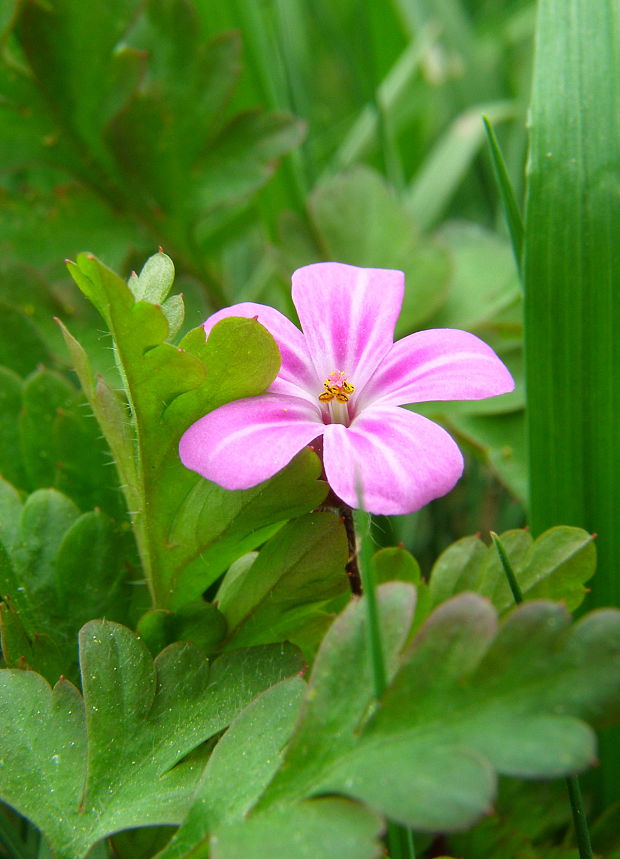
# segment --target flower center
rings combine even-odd
[[[349,402],[350,395],[354,392],[355,388],[348,380],[344,371],[333,371],[326,379],[324,383],[324,390],[319,394],[318,399],[323,403],[329,403],[330,412],[333,421],[337,423],[348,425],[349,421],[348,409],[345,404]]]

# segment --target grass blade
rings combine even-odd
[[[620,530],[617,523],[620,506],[620,459],[618,455],[618,428],[620,424],[620,300],[620,199],[617,170],[620,159],[620,91],[616,72],[620,61],[620,18],[616,5],[578,0],[541,0],[538,12],[537,39],[531,111],[530,152],[526,206],[524,263],[526,340],[532,529],[537,534],[558,523],[580,526],[598,534],[599,570],[593,586],[593,603],[620,606]],[[620,745],[616,731],[602,747],[602,774],[607,801],[620,798]]]
[[[512,244],[513,252],[519,273],[521,273],[524,235],[524,226],[520,210],[502,153],[492,124],[488,116],[483,115],[482,119],[487,136],[492,163]]]

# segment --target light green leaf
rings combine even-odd
[[[199,596],[235,559],[262,542],[277,523],[316,507],[325,496],[326,486],[318,481],[320,466],[308,450],[269,482],[245,492],[228,492],[181,467],[177,451],[180,435],[192,422],[222,403],[262,392],[276,376],[280,360],[277,346],[266,330],[254,319],[222,319],[207,341],[201,328],[184,337],[181,349],[164,342],[169,329],[161,307],[143,301],[135,302],[131,290],[122,280],[90,255],[81,255],[69,269],[83,292],[93,301],[110,326],[132,413],[133,430],[128,430],[119,402],[109,390],[94,385],[84,352],[72,337],[65,335],[79,371],[85,392],[117,458],[144,570],[155,606],[175,609]],[[132,435],[138,446],[134,455]]]
[[[582,529],[560,526],[548,530],[534,541],[528,531],[516,530],[505,532],[501,538],[521,591],[526,599],[548,598],[564,602],[571,612],[581,604],[587,592],[583,585],[594,575],[596,564],[596,551],[592,536]],[[467,537],[458,541],[444,551],[435,564],[431,573],[430,590],[433,604],[438,605],[456,593],[471,590],[489,598],[500,613],[515,604],[499,558],[494,546],[488,546],[477,537]]]
[[[402,548],[398,547],[388,547],[380,550],[373,556],[372,560],[375,570],[377,584],[395,580],[408,582],[415,585],[419,584],[421,575],[419,564],[411,554]]]
[[[254,700],[236,719],[217,745],[197,786],[194,801],[186,819],[167,847],[158,855],[158,859],[180,859],[198,843],[225,824],[243,820],[267,785],[280,764],[285,745],[293,729],[306,686],[301,678],[293,677],[275,685]]]
[[[171,291],[174,281],[175,271],[173,262],[166,254],[161,251],[149,258],[145,263],[138,276],[134,272],[127,282],[136,301],[145,301],[158,305],[163,304]]]
[[[0,771],[0,796],[41,829],[58,856],[64,859],[81,859],[99,839],[127,827],[179,823],[187,810],[204,762],[202,754],[189,754],[211,736],[222,730],[251,699],[263,689],[299,670],[300,664],[294,650],[284,647],[240,650],[209,663],[198,649],[190,645],[174,645],[163,652],[153,664],[144,644],[124,627],[105,621],[93,621],[84,627],[80,636],[80,657],[84,700],[72,685],[61,680],[52,691],[40,676],[31,672],[0,670],[0,709],[5,729],[0,744],[4,765]]]

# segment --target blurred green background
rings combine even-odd
[[[427,568],[442,548],[462,534],[523,525],[527,490],[524,436],[521,293],[480,116],[486,113],[496,129],[518,198],[522,197],[526,145],[525,112],[529,97],[535,4],[529,0],[338,0],[149,0],[112,0],[87,4],[79,0],[5,0],[0,13],[2,56],[0,72],[0,363],[24,378],[42,364],[66,371],[67,357],[53,316],[60,316],[93,352],[97,369],[113,380],[113,358],[95,317],[68,278],[62,261],[88,249],[126,277],[160,246],[173,257],[188,309],[185,329],[196,326],[214,309],[246,299],[271,304],[292,315],[290,276],[295,267],[322,259],[405,270],[407,293],[397,336],[428,327],[460,327],[478,333],[500,353],[517,379],[516,393],[481,403],[424,405],[423,412],[443,422],[468,454],[467,476],[451,495],[418,514],[374,523],[377,542],[403,541]]]

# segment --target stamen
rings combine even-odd
[[[326,403],[331,402],[335,399],[339,403],[347,403],[351,394],[354,392],[355,388],[348,380],[344,371],[334,371],[324,380],[324,386],[325,390],[318,395],[320,401]]]

